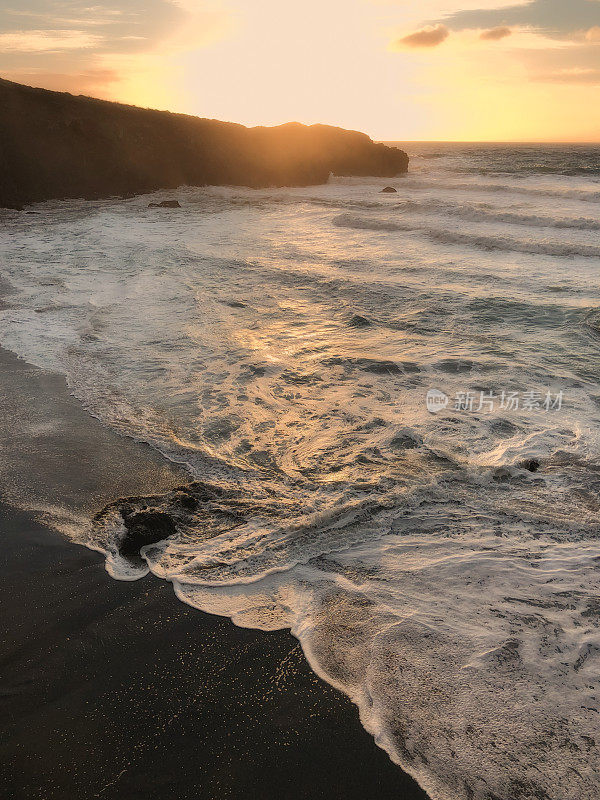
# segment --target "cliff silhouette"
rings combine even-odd
[[[393,177],[408,170],[408,156],[402,150],[375,143],[366,134],[323,125],[305,126],[295,122],[275,127],[246,128],[242,125],[154,110],[34,88],[0,79],[0,206],[12,207],[43,200],[65,198],[96,198],[144,193],[186,185],[237,185],[255,187],[314,185],[327,182],[329,175]]]

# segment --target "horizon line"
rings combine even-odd
[[[575,140],[571,139],[557,140],[529,139],[517,140],[507,139],[503,140],[499,139],[429,139],[383,139],[379,138],[374,141],[387,144],[493,144],[513,144],[517,145],[534,144],[544,145],[555,144],[574,144],[600,146],[600,140]]]

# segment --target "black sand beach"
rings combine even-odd
[[[117,583],[106,574],[101,556],[67,541],[29,513],[13,507],[23,491],[33,508],[61,505],[85,514],[115,496],[175,484],[182,474],[149,449],[116,435],[86,414],[69,394],[62,378],[38,370],[6,353],[0,353],[2,497],[13,505],[0,505],[1,683],[0,783],[2,796],[16,800],[68,800],[134,798],[361,798],[426,799],[426,795],[376,745],[360,725],[354,705],[312,674],[295,639],[288,632],[266,633],[236,628],[229,620],[205,615],[177,601],[170,586],[152,577],[133,583]]]

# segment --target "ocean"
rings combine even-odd
[[[286,189],[188,188],[125,200],[50,202],[33,207],[34,214],[0,211],[0,344],[38,367],[63,374],[76,400],[108,427],[151,446],[189,472],[189,484],[153,497],[119,499],[94,516],[77,513],[58,498],[42,512],[75,541],[105,553],[107,571],[118,580],[135,580],[151,572],[170,582],[181,601],[244,626],[266,630],[291,628],[314,671],[357,703],[363,727],[436,800],[579,800],[599,794],[600,760],[597,745],[600,704],[600,146],[593,145],[408,144],[410,174],[394,179],[333,178],[324,186]],[[145,527],[154,527],[158,538],[138,551],[131,542]],[[148,209],[149,201],[179,198],[181,209]],[[380,193],[389,183],[398,193]]]

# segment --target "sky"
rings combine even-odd
[[[272,125],[294,120],[306,123],[321,122],[364,131],[378,140],[509,141],[600,141],[600,0],[393,0],[164,0],[0,0],[0,76],[26,84],[253,125]]]

